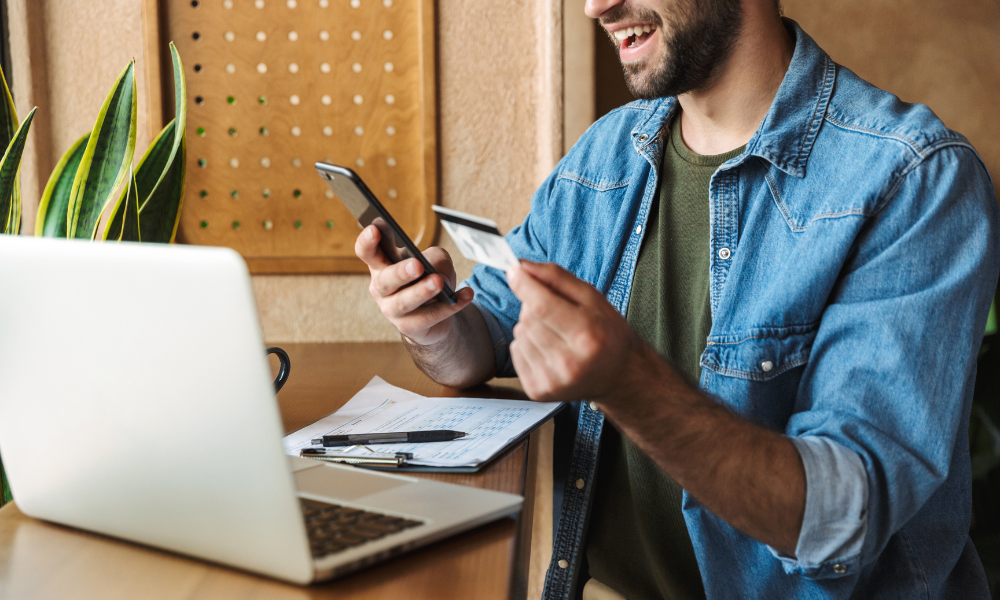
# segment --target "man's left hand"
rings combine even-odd
[[[566,401],[582,399],[602,399],[620,388],[634,361],[630,359],[640,350],[642,344],[623,317],[596,288],[556,264],[522,261],[519,266],[507,270],[509,287],[522,303],[518,322],[513,329],[514,339],[509,346],[513,363],[527,395],[536,401]]]

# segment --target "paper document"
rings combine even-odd
[[[467,432],[467,437],[445,442],[385,444],[346,447],[342,450],[361,456],[375,452],[408,452],[414,455],[406,464],[433,467],[475,467],[491,458],[516,439],[546,419],[560,407],[562,403],[540,403],[518,400],[460,398],[428,398],[391,385],[376,376],[339,410],[285,437],[284,447],[287,454],[297,457],[303,448],[315,447],[310,440],[326,435],[336,435],[441,429]]]

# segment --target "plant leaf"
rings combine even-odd
[[[184,194],[186,167],[186,139],[182,138],[180,148],[163,179],[140,210],[139,216],[144,238],[146,242],[169,243],[174,241],[179,223]]]
[[[19,204],[20,196],[17,176],[26,139],[36,109],[32,109],[13,137],[0,162],[0,218],[4,224],[3,233],[15,233],[19,229],[20,209],[15,203]]]
[[[175,46],[171,42],[170,46],[174,69],[176,116],[158,135],[140,161],[136,171],[136,178],[140,201],[140,221],[144,242],[170,243],[175,239],[183,198],[186,168],[186,88],[181,61]],[[105,240],[121,231],[124,208],[121,198],[114,209],[104,233]]]
[[[120,241],[141,242],[139,216],[138,189],[134,171],[132,177],[129,181],[129,185],[126,191],[123,215],[123,223],[116,240]]]
[[[154,193],[158,193],[160,183],[167,173],[173,149],[175,120],[172,120],[155,138],[139,162],[134,175],[137,182],[138,197],[140,198],[140,214],[142,207]],[[124,201],[127,190],[123,190],[118,202],[114,206],[103,235],[103,239],[115,239],[122,228],[122,215],[124,211]]]
[[[86,145],[90,137],[89,132],[73,144],[56,165],[43,192],[40,202],[35,224],[35,235],[41,237],[56,237],[63,238],[67,237],[67,218],[68,206],[73,183],[77,171],[86,149]]]
[[[2,96],[0,99],[0,148],[6,149],[15,135],[19,121],[16,112],[16,108],[7,84],[2,68],[0,68],[0,79],[3,83]]]
[[[137,98],[134,71],[134,62],[130,62],[115,82],[100,111],[74,179],[67,211],[68,237],[93,238],[103,212],[111,202],[114,194],[127,180],[136,142]]]

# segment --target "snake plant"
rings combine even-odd
[[[35,230],[37,236],[170,243],[175,238],[183,200],[186,160],[186,87],[181,60],[172,42],[170,46],[174,77],[175,117],[156,137],[143,157],[134,166],[137,102],[134,62],[127,65],[114,83],[100,111],[92,131],[77,140],[61,158],[50,177],[40,200]],[[101,219],[108,212],[108,217],[103,231],[99,231]]]
[[[14,103],[2,69],[0,69],[0,79],[3,85],[0,101],[0,148],[4,148],[2,160],[0,160],[0,232],[7,234],[19,234],[21,220],[21,204],[19,168],[26,139],[35,111],[31,111],[23,123],[19,123]]]

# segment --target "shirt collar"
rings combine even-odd
[[[759,156],[790,175],[801,178],[806,175],[806,164],[827,109],[834,86],[836,72],[835,65],[829,57],[795,21],[784,19],[786,25],[795,38],[795,46],[791,62],[769,110],[752,138],[747,144],[744,156],[751,155]],[[652,110],[631,132],[634,148],[642,154],[647,147],[659,151],[657,142],[662,129],[672,116],[677,105],[676,96],[650,102]],[[653,163],[656,156],[647,156]]]

